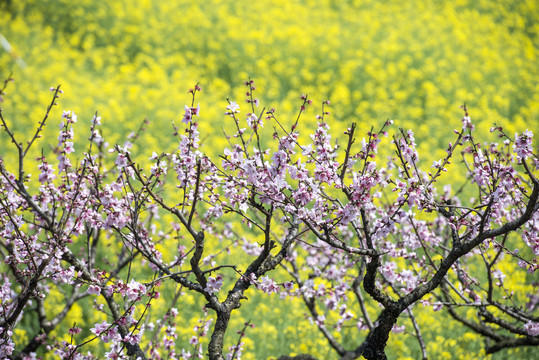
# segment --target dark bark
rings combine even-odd
[[[507,348],[512,348],[524,346],[539,346],[539,337],[533,337],[530,336],[526,337],[506,339],[496,342],[492,346],[487,346],[486,350],[486,354],[492,354],[499,351],[503,350]]]
[[[210,359],[215,360],[224,360],[222,353],[223,346],[224,340],[224,335],[226,332],[230,318],[231,311],[217,311],[217,317],[216,321],[209,345],[208,350],[208,354]]]
[[[277,360],[317,360],[316,358],[310,355],[306,354],[299,354],[301,355],[294,356],[290,356],[284,355],[278,358]]]
[[[367,360],[383,360],[387,359],[385,352],[385,348],[390,334],[393,327],[396,323],[401,311],[395,306],[390,306],[382,311],[377,320],[378,325],[369,333],[365,342],[362,346],[364,346],[363,355]]]

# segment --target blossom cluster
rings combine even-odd
[[[351,125],[336,142],[331,130],[326,100],[311,135],[303,136],[299,122],[285,123],[274,109],[260,111],[253,80],[247,80],[247,112],[230,100],[225,113],[234,126],[225,132],[229,143],[217,161],[205,154],[199,131],[200,108],[192,106],[201,86],[191,89],[192,103],[184,108],[182,127],[175,127],[178,147],[172,152],[155,152],[139,161],[133,154],[131,142],[109,146],[98,133],[101,122],[97,114],[91,119],[89,147],[79,155],[73,144],[77,115],[72,111],[63,112],[56,149],[37,158],[38,178],[35,182],[22,167],[13,173],[0,161],[0,211],[4,275],[0,295],[0,355],[5,358],[32,346],[45,348],[64,358],[85,359],[84,352],[111,359],[138,357],[185,359],[194,357],[220,359],[228,347],[230,359],[239,359],[246,347],[244,328],[236,344],[226,347],[223,339],[235,310],[248,301],[247,290],[304,302],[308,319],[339,354],[348,353],[335,334],[355,329],[374,337],[382,331],[397,333],[418,331],[414,305],[420,301],[426,310],[439,311],[447,308],[458,322],[462,315],[452,308],[476,306],[482,321],[507,324],[502,331],[524,337],[532,344],[537,341],[536,302],[525,305],[509,295],[514,290],[528,295],[534,284],[522,291],[508,280],[510,276],[538,270],[539,162],[529,129],[513,139],[496,129],[506,139],[502,145],[477,143],[475,129],[466,107],[462,127],[436,167],[424,171],[413,130],[399,130],[386,145],[394,148],[394,156],[380,161],[380,151],[392,122],[386,120],[377,132],[371,128],[360,143],[356,144],[356,124]],[[436,186],[454,160],[456,148],[461,151],[465,171],[475,198],[463,196],[446,185],[440,193]],[[178,335],[179,304],[187,299],[184,290],[194,294],[206,305],[188,341]],[[93,324],[68,324],[70,341],[53,336],[54,327],[64,322],[75,302],[93,301]],[[34,319],[40,326],[27,345],[12,341],[13,332],[25,326],[25,318]],[[151,311],[164,301],[160,287],[169,284],[174,290],[173,300],[161,319]],[[65,308],[43,317],[53,293],[65,296]],[[2,126],[17,148],[23,167],[26,153],[2,115]],[[313,105],[307,95],[301,95],[300,115]],[[472,269],[482,265],[487,273],[487,287]],[[412,319],[412,328],[396,322],[402,312]],[[241,238],[229,220],[242,227],[248,236]],[[393,311],[380,311],[374,320],[378,304]],[[42,128],[26,146],[29,150]],[[54,89],[54,102],[60,90]],[[387,320],[392,326],[381,326]]]

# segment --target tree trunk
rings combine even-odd
[[[385,348],[390,334],[393,327],[396,323],[400,313],[394,306],[390,306],[382,311],[377,321],[377,326],[371,331],[367,337],[363,353],[363,356],[368,360],[386,360]]]
[[[226,311],[217,311],[217,318],[208,348],[208,355],[210,360],[224,360],[223,354],[224,337],[230,318],[230,312]]]

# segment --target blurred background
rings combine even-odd
[[[313,110],[303,119],[313,121],[322,101],[331,100],[332,121],[345,127],[355,120],[365,130],[378,127],[390,117],[398,126],[414,129],[420,147],[430,151],[439,147],[442,155],[452,129],[460,127],[462,112],[458,107],[465,103],[479,130],[486,133],[494,122],[513,130],[539,129],[539,82],[538,55],[539,11],[537,1],[489,1],[475,0],[441,1],[301,1],[267,0],[252,2],[221,0],[193,1],[150,1],[32,0],[22,1],[2,0],[0,4],[0,31],[3,41],[0,50],[0,76],[5,79],[12,73],[16,83],[9,86],[3,105],[6,117],[15,121],[16,130],[32,129],[42,117],[51,95],[47,88],[60,84],[65,92],[56,111],[73,110],[88,124],[96,110],[103,118],[104,132],[110,142],[120,141],[146,118],[150,120],[146,142],[173,145],[171,120],[180,121],[184,104],[191,103],[187,90],[198,82],[205,91],[195,100],[201,103],[201,136],[216,137],[228,123],[223,115],[227,97],[245,105],[243,81],[250,77],[256,81],[258,96],[265,107],[276,107],[281,122],[291,122],[300,105],[299,95],[306,92],[314,102]],[[211,146],[226,145],[219,137]]]
[[[48,88],[60,85],[64,92],[52,113],[41,145],[47,153],[47,139],[55,147],[62,110],[73,110],[78,116],[77,131],[81,140],[85,140],[95,111],[102,117],[102,132],[110,144],[122,143],[128,134],[137,130],[144,119],[149,120],[143,140],[135,144],[133,151],[173,151],[176,145],[171,122],[181,123],[184,105],[192,103],[189,89],[198,83],[204,89],[194,102],[201,104],[200,130],[205,153],[218,154],[227,144],[221,132],[232,123],[224,114],[228,98],[242,105],[242,114],[247,113],[243,80],[254,79],[262,106],[277,108],[276,115],[285,124],[293,123],[301,105],[300,94],[307,94],[315,102],[303,117],[306,128],[313,128],[323,100],[330,100],[330,123],[337,133],[356,121],[360,131],[379,128],[388,119],[393,119],[397,126],[414,129],[420,154],[425,156],[427,167],[445,154],[447,142],[454,138],[452,130],[461,127],[462,104],[466,104],[482,139],[489,139],[492,123],[503,126],[509,134],[527,129],[539,132],[539,5],[536,0],[508,1],[460,0],[376,1],[270,0],[246,1],[218,0],[186,1],[0,0],[0,79],[14,78],[0,104],[4,117],[13,129],[29,138],[44,114],[52,96]],[[321,356],[334,356],[324,339],[313,331],[304,315],[305,310],[299,301],[291,301],[286,309],[276,307],[260,294],[252,293],[250,304],[240,309],[231,326],[240,327],[247,318],[257,324],[246,340],[246,360],[290,353],[317,352]],[[419,313],[419,322],[428,327],[429,355],[436,359],[483,358],[481,338],[451,324],[435,331],[433,324],[441,320],[430,313]],[[388,350],[392,358],[410,359],[420,356],[416,342],[405,334],[394,334]],[[4,133],[0,137],[0,155],[4,156],[10,138]],[[189,339],[191,329],[186,327],[184,337]],[[185,306],[201,307],[193,301]]]

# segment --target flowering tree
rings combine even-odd
[[[493,127],[504,143],[483,146],[475,140],[474,127],[465,107],[462,128],[455,131],[455,141],[447,146],[447,155],[426,170],[421,169],[413,132],[400,130],[391,138],[395,156],[379,161],[378,148],[392,122],[386,121],[379,131],[370,130],[359,144],[356,140],[356,124],[352,124],[342,136],[344,147],[332,142],[324,101],[315,132],[306,141],[299,133],[301,113],[312,103],[305,95],[298,116],[290,126],[278,120],[274,109],[260,109],[253,81],[246,81],[248,110],[245,116],[237,103],[230,101],[225,113],[235,127],[219,160],[209,158],[199,148],[197,85],[190,92],[192,99],[175,131],[179,141],[177,152],[148,154],[150,163],[136,160],[129,151],[133,140],[109,148],[99,132],[100,118],[96,113],[91,122],[88,146],[75,161],[74,126],[78,118],[72,111],[63,112],[58,141],[51,156],[43,154],[35,160],[27,158],[38,139],[62,90],[52,87],[53,99],[30,141],[21,142],[0,111],[1,124],[17,153],[17,164],[0,163],[0,253],[3,258],[0,293],[0,358],[31,359],[40,351],[52,351],[64,359],[109,358],[140,359],[181,358],[240,359],[243,348],[242,338],[251,324],[246,322],[237,342],[225,345],[225,334],[235,310],[248,300],[244,295],[248,289],[302,299],[313,323],[341,358],[383,359],[390,334],[406,328],[398,322],[408,318],[423,355],[427,357],[422,331],[414,315],[414,307],[421,306],[447,312],[457,321],[486,338],[487,353],[515,346],[539,345],[539,329],[537,283],[530,282],[521,295],[506,278],[502,266],[531,277],[537,269],[539,250],[539,158],[532,145],[532,132],[527,130],[511,138],[498,126]],[[178,349],[176,325],[184,289],[197,294],[204,303],[204,315],[195,328],[190,349]],[[94,303],[89,320],[104,319],[86,326],[68,325],[68,341],[51,334],[61,326],[74,303]],[[456,157],[461,155],[470,182],[457,192],[447,185],[441,191],[435,187]],[[158,319],[149,319],[150,307],[163,296],[160,289],[171,282],[181,287],[166,300],[168,310]],[[29,318],[34,323],[26,343],[14,343],[11,334]],[[356,346],[348,349],[336,335],[354,323]],[[54,313],[46,301],[53,288],[64,294],[63,308]],[[230,222],[240,223],[263,240],[259,244],[233,232]],[[287,273],[289,278],[280,282],[273,277],[276,267]],[[38,178],[27,173],[31,162],[37,161]],[[475,308],[477,319],[463,315],[462,308]],[[264,135],[268,122],[274,126],[273,137]],[[101,341],[106,353],[92,352]],[[243,256],[226,256],[235,249],[241,249]],[[200,339],[210,337],[207,349]]]

